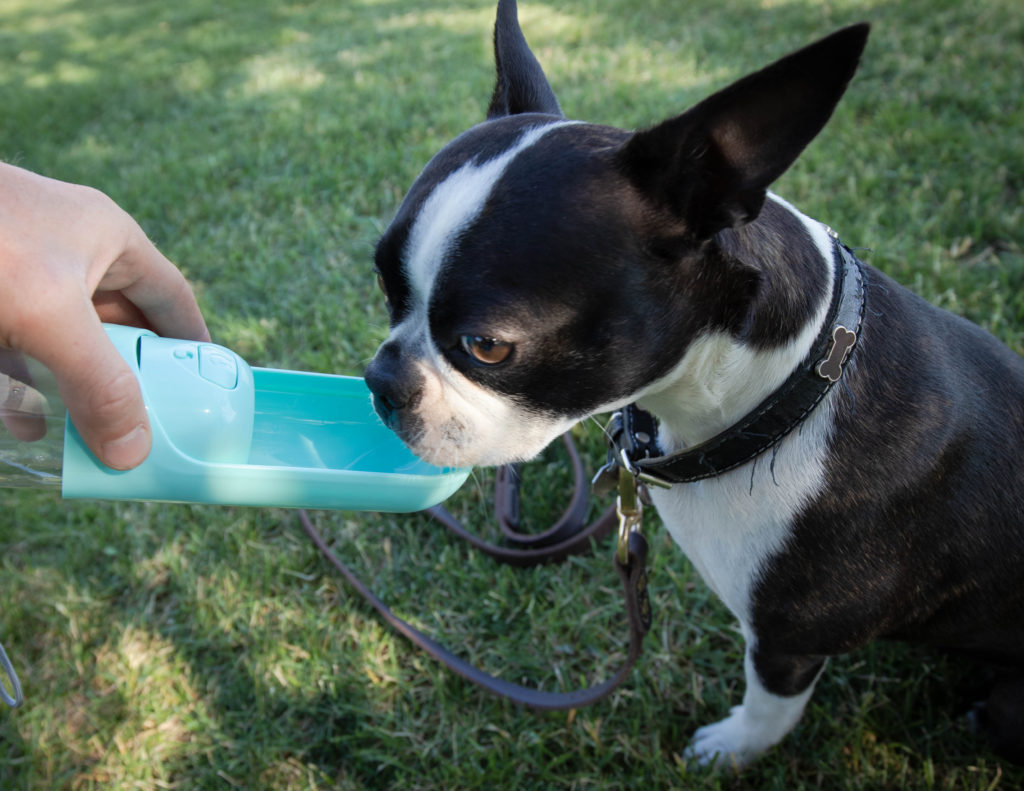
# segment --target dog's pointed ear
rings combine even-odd
[[[704,241],[725,227],[737,227],[758,217],[769,187],[793,162],[825,125],[855,72],[869,32],[868,23],[849,26],[725,88],[679,116],[650,129],[633,134],[618,153],[621,168],[642,193],[656,204],[669,209],[685,226],[687,234]]]
[[[539,63],[529,47],[519,25],[516,0],[499,0],[494,35],[494,46],[497,71],[497,80],[487,115],[488,120],[517,114],[535,112],[562,117],[562,111]]]

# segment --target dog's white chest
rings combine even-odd
[[[652,489],[652,499],[667,529],[708,585],[742,623],[749,623],[752,589],[766,561],[783,548],[791,533],[793,522],[805,504],[819,495],[825,484],[824,469],[832,420],[831,393],[803,425],[784,439],[773,453],[771,449],[756,460],[723,475],[688,484],[677,485],[668,490]]]

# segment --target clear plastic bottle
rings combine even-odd
[[[59,490],[61,481],[66,410],[58,394],[58,389],[52,373],[41,364],[16,352],[0,348],[0,487],[41,488]]]
[[[61,481],[65,419],[65,410],[52,375],[44,366],[15,352],[0,347],[0,487],[22,487],[59,489]],[[13,664],[0,643],[0,702],[14,708],[20,707],[24,701],[23,691]]]

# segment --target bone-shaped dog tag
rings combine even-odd
[[[818,364],[816,370],[819,375],[834,383],[838,381],[842,374],[842,367],[857,338],[856,333],[839,324],[833,331],[833,343],[827,357]]]

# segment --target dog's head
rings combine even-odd
[[[500,0],[495,33],[497,80],[486,121],[459,136],[427,163],[376,248],[376,270],[390,310],[391,332],[365,373],[379,413],[419,457],[439,465],[492,465],[531,457],[580,418],[628,403],[663,379],[677,365],[696,336],[712,330],[740,334],[760,280],[758,270],[726,253],[718,237],[757,218],[769,187],[826,123],[854,71],[867,37],[867,25],[849,27],[730,86],[677,117],[639,133],[567,120],[520,30],[514,0]]]

